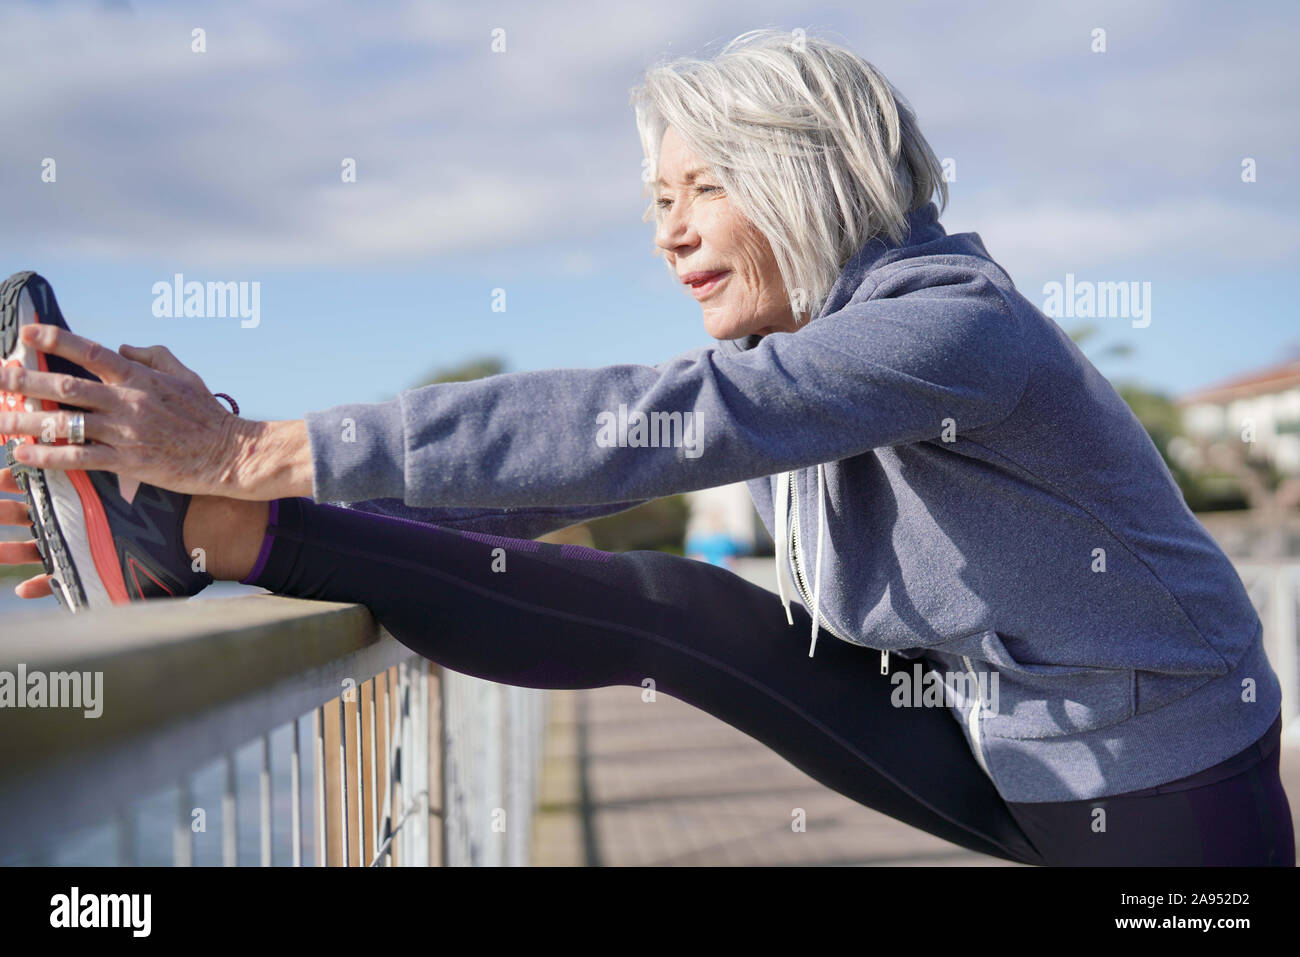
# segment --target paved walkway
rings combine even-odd
[[[754,740],[700,710],[661,694],[653,704],[641,701],[639,688],[609,688],[578,692],[555,692],[542,789],[542,808],[536,820],[534,862],[540,865],[899,865],[1022,866],[970,852],[866,808],[822,786]],[[1300,811],[1300,747],[1285,748],[1282,769],[1294,812]],[[792,810],[806,811],[806,832],[791,830]]]
[[[589,692],[555,692],[541,811],[536,824],[535,863],[552,865],[999,864],[880,815],[820,785],[756,741],[703,712],[660,693],[654,703],[642,702],[639,688],[608,688]],[[796,807],[806,812],[806,831],[796,832],[791,827]]]

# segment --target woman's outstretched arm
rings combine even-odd
[[[1024,391],[1029,372],[1020,320],[986,276],[964,265],[929,266],[931,286],[916,286],[910,269],[794,333],[773,332],[741,356],[703,347],[653,366],[630,364],[501,374],[469,382],[437,384],[402,393],[390,402],[337,406],[296,420],[252,423],[233,416],[211,395],[203,381],[161,347],[117,353],[51,326],[24,330],[38,349],[62,355],[99,376],[103,383],[17,369],[0,371],[23,381],[0,383],[0,388],[88,409],[87,434],[97,443],[84,446],[26,445],[23,462],[38,467],[108,469],[175,491],[258,500],[305,496],[324,503],[396,498],[413,507],[563,507],[630,502],[736,482],[850,457],[881,446],[936,440],[949,429],[965,434],[995,425],[1011,413]],[[10,433],[39,434],[36,421],[9,426]]]
[[[1009,415],[1025,390],[1029,373],[1023,317],[1008,307],[996,285],[970,267],[943,264],[928,267],[936,287],[917,286],[913,269],[793,333],[774,332],[738,356],[713,347],[693,350],[656,365],[626,364],[507,373],[467,382],[443,383],[407,391],[389,402],[342,405],[304,415],[312,448],[314,495],[317,502],[396,497],[411,506],[570,506],[651,498],[738,482],[852,457],[874,448],[939,439],[952,431],[967,435],[993,426]]]

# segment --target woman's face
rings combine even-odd
[[[659,157],[659,179],[655,185],[659,220],[655,237],[686,291],[700,302],[706,331],[715,339],[732,339],[754,334],[797,330],[790,304],[770,245],[749,219],[736,211],[711,171],[698,161],[671,126],[662,139]]]

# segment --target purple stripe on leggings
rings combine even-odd
[[[278,523],[278,500],[273,500],[269,503],[268,526],[254,568],[247,577],[240,581],[245,584],[253,585],[263,572],[270,554],[273,538],[270,529]]]
[[[505,548],[512,548],[529,552],[540,552],[541,543],[534,540],[512,538],[485,533],[458,529],[446,529],[477,542]]]
[[[560,553],[563,558],[569,559],[603,561],[611,560],[615,554],[586,546],[573,544],[562,544]]]

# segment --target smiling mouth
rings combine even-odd
[[[696,273],[688,274],[682,279],[690,289],[692,294],[697,300],[701,300],[711,294],[731,273],[727,270]]]

